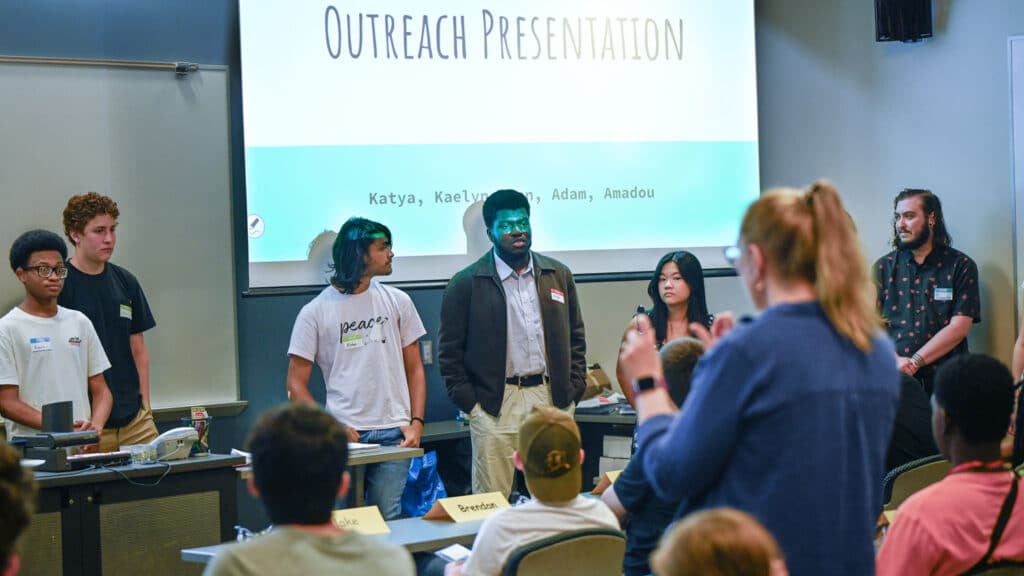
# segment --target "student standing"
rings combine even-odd
[[[423,430],[426,390],[425,377],[418,340],[426,331],[409,295],[397,289],[380,283],[374,277],[391,275],[393,255],[390,230],[383,224],[362,218],[350,218],[340,229],[332,250],[334,273],[327,287],[301,310],[295,322],[288,351],[289,359],[287,386],[292,402],[314,402],[308,386],[314,361],[320,366],[326,386],[327,412],[348,426],[349,441],[406,447],[418,447]],[[409,460],[397,460],[366,466],[366,502],[379,507],[385,519],[395,519],[401,515],[401,498],[408,474]]]
[[[113,407],[101,440],[100,451],[116,450],[119,446],[152,442],[158,435],[150,406],[149,355],[143,333],[154,327],[155,322],[140,283],[132,273],[110,261],[116,244],[119,208],[112,199],[94,192],[73,196],[68,202],[63,213],[65,233],[75,247],[75,252],[67,264],[68,276],[58,301],[60,305],[84,313],[93,324],[111,365],[104,375],[113,398]]]
[[[718,315],[710,333],[697,324],[691,326],[709,348],[695,372],[689,397],[677,413],[664,387],[663,369],[654,347],[654,335],[646,315],[637,317],[641,330],[630,331],[620,361],[638,390],[639,452],[648,479],[661,499],[681,501],[676,517],[698,510],[727,506],[752,514],[777,538],[792,574],[870,575],[874,566],[873,538],[876,518],[881,507],[883,467],[898,404],[899,380],[892,344],[882,331],[870,292],[870,281],[855,232],[834,187],[820,181],[805,192],[785,190],[767,192],[748,208],[741,225],[737,249],[728,251],[755,306],[763,312],[754,320],[731,327],[730,315]]]
[[[112,399],[102,374],[110,365],[91,322],[82,313],[59,306],[57,300],[69,270],[65,267],[66,245],[58,235],[45,230],[32,230],[17,237],[10,250],[10,265],[25,289],[25,296],[21,303],[0,319],[0,411],[7,420],[7,437],[37,433],[42,427],[41,407],[54,402],[71,401],[75,431],[95,430],[101,434],[110,414]]]
[[[451,401],[469,415],[473,455],[472,484],[473,493],[500,492],[507,497],[512,489],[514,474],[513,458],[520,427],[535,406],[550,405],[571,411],[586,387],[585,330],[572,273],[564,264],[531,250],[530,206],[525,194],[507,188],[490,194],[483,205],[483,219],[494,248],[450,280],[442,299],[439,341],[439,366]]]

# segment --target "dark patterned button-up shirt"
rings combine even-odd
[[[919,266],[910,250],[896,250],[880,258],[875,265],[878,304],[889,334],[895,343],[897,353],[901,356],[910,357],[949,323],[955,315],[970,316],[975,324],[981,322],[979,287],[977,266],[972,259],[955,249],[936,247]],[[946,357],[967,351],[967,339],[954,348]],[[941,362],[944,358],[931,363]]]

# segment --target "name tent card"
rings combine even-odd
[[[616,480],[623,470],[617,470],[615,471],[608,471],[603,474],[600,479],[599,482],[591,492],[592,495],[600,495],[610,487]]]
[[[451,520],[455,522],[462,522],[482,519],[501,509],[510,507],[505,497],[499,492],[488,493],[438,499],[431,508],[423,517],[424,519],[439,520]]]
[[[341,529],[351,530],[368,535],[390,533],[390,529],[383,518],[381,513],[377,506],[366,506],[362,507],[335,510],[332,513],[332,522]]]

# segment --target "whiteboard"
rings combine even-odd
[[[226,67],[205,67],[178,79],[173,70],[38,63],[0,63],[0,195],[0,246],[5,256],[0,278],[0,313],[5,313],[22,299],[24,289],[10,270],[6,256],[15,237],[31,228],[45,228],[63,235],[62,211],[70,195],[93,191],[113,197],[120,209],[118,240],[112,260],[138,276],[156,318],[157,327],[145,333],[151,360],[151,400],[155,409],[232,402],[238,400],[238,378],[230,174],[229,79]]]

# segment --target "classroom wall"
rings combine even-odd
[[[873,1],[774,0],[756,2],[762,186],[805,184],[825,175],[835,181],[858,227],[866,254],[871,260],[885,253],[891,232],[892,197],[903,187],[927,187],[940,195],[955,246],[976,259],[980,271],[983,323],[974,327],[969,341],[973,350],[988,352],[1009,363],[1016,325],[1014,258],[1007,37],[1024,33],[1024,3],[1014,0],[934,1],[935,38],[914,44],[875,43]]]
[[[887,251],[893,194],[904,186],[929,187],[942,197],[955,244],[977,260],[981,273],[984,322],[971,333],[972,349],[993,353],[1008,363],[1016,325],[1006,41],[1009,35],[1024,33],[1024,3],[1014,0],[935,1],[935,38],[918,44],[876,44],[871,0],[756,0],[762,185],[804,185],[823,175],[835,180],[859,229],[866,254],[873,259]],[[237,6],[233,0],[96,0],[85,4],[60,0],[0,1],[0,54],[13,55],[146,60],[186,60],[232,67],[232,169],[234,220],[238,287],[246,286],[243,227],[244,215]],[[286,347],[293,319],[309,295],[248,298],[238,295],[237,306],[241,394],[251,405],[241,416],[217,421],[212,432],[215,450],[239,446],[253,421],[264,408],[285,400]],[[591,357],[611,370],[622,329],[637,304],[646,301],[643,281],[580,285]],[[711,309],[751,309],[736,277],[709,281]],[[440,289],[410,291],[436,350]],[[448,418],[456,412],[445,398],[436,363],[427,367],[431,418]]]

